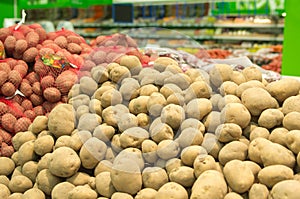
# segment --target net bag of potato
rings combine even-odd
[[[42,43],[47,38],[47,34],[45,30],[43,29],[41,25],[37,24],[33,24],[29,25],[22,24],[21,26],[16,25],[5,28],[0,29],[0,40],[3,42],[5,50],[7,57],[11,57],[17,59],[21,59],[28,63],[30,63],[34,62],[35,58],[38,53],[38,45]]]
[[[146,66],[147,65],[149,61],[149,57],[147,56],[139,50],[136,41],[128,35],[119,33],[116,33],[111,35],[105,36],[99,36],[94,40],[91,43],[91,45],[94,49],[94,51],[102,51],[97,53],[93,61],[98,64],[115,62],[119,63],[120,61],[120,57],[123,55],[133,55],[139,58],[142,64],[142,65]],[[103,57],[102,59],[98,58],[99,56]],[[95,55],[90,55],[93,56]]]

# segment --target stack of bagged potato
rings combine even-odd
[[[176,199],[237,199],[241,198],[258,199],[298,199],[300,194],[300,177],[299,173],[300,159],[300,81],[289,78],[269,83],[263,79],[260,71],[255,67],[248,67],[241,71],[235,71],[229,65],[217,64],[208,73],[199,69],[189,69],[183,72],[176,61],[167,57],[160,57],[155,60],[152,68],[143,68],[139,58],[132,55],[123,55],[117,63],[101,64],[91,67],[90,76],[84,76],[73,86],[68,94],[68,104],[59,104],[46,116],[37,116],[27,131],[17,133],[11,140],[16,151],[11,158],[0,157],[0,193],[0,197],[6,199],[20,198],[87,199],[167,199],[171,198]]]

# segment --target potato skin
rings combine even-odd
[[[265,185],[270,188],[271,188],[277,183],[285,180],[289,180],[293,179],[294,173],[292,169],[286,166],[282,165],[273,165],[265,167],[264,168],[260,170],[258,174],[258,178],[259,182]]]
[[[190,198],[193,199],[208,199],[206,198],[222,199],[224,198],[227,192],[227,185],[223,175],[218,171],[214,170],[209,170],[205,171],[198,177],[193,186],[192,189]]]
[[[252,199],[267,199],[269,194],[269,191],[266,185],[257,183],[253,184],[249,191],[249,198]]]
[[[157,193],[155,198],[163,199],[167,199],[171,198],[176,199],[188,199],[188,194],[186,190],[183,186],[182,186],[177,183],[173,182],[169,182],[160,187],[160,188]]]
[[[280,199],[284,198],[293,199],[298,199],[300,194],[300,182],[295,180],[286,180],[278,183],[274,186],[270,192],[270,198],[273,199]]]

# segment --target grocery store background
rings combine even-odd
[[[140,46],[163,47],[180,49],[194,54],[198,57],[203,58],[203,48],[213,58],[218,58],[222,59],[243,56],[247,56],[256,64],[266,69],[292,76],[300,76],[300,70],[298,64],[298,49],[300,45],[300,25],[299,27],[300,17],[297,12],[300,8],[300,0],[182,0],[135,0],[131,1],[125,0],[1,0],[0,27],[10,26],[20,20],[23,8],[26,12],[26,23],[39,22],[48,32],[63,28],[70,29],[81,35],[88,40],[95,38],[99,35],[108,35],[118,32],[126,33],[138,41]]]

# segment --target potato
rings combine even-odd
[[[224,98],[223,96],[217,93],[213,93],[210,98],[210,100],[212,104],[213,109],[211,110],[215,111],[219,111],[218,104],[220,100]],[[225,101],[223,100],[222,100],[223,102]]]
[[[183,73],[176,73],[178,74],[173,74],[170,76],[164,79],[164,85],[167,84],[174,84],[178,86],[181,90],[184,90],[188,88],[192,82],[190,78],[190,77]]]
[[[205,127],[204,124],[200,121],[194,118],[187,118],[189,119],[185,119],[181,124],[180,129],[182,131],[187,128],[194,128],[198,130],[199,130],[203,135],[205,131]]]
[[[112,195],[111,199],[133,199],[133,197],[129,194],[121,192],[116,192]]]
[[[40,199],[44,199],[46,198],[44,193],[40,190],[36,188],[31,188],[33,189],[30,189],[25,192],[24,193],[22,197],[22,199],[33,199],[31,198]]]
[[[122,148],[120,142],[120,134],[115,134],[112,139],[111,142],[111,146],[114,152],[118,153],[122,151]]]
[[[278,103],[275,98],[272,97],[267,91],[262,88],[248,88],[242,93],[241,98],[242,103],[244,104],[253,116],[259,116],[263,110],[270,108],[277,108],[279,107]]]
[[[38,169],[38,173],[43,170],[46,169],[48,169],[48,162],[50,158],[52,155],[52,153],[48,153],[46,154],[42,157],[41,158],[38,162],[37,169]]]
[[[30,162],[26,162],[22,167],[22,174],[27,177],[34,183],[35,183],[36,177],[38,173],[38,163],[34,161],[28,161]]]
[[[9,198],[7,197],[9,197],[11,193],[9,189],[5,185],[1,184],[0,185],[0,198],[7,199]]]
[[[115,133],[115,129],[111,126],[104,123],[105,124],[101,124],[96,127],[93,132],[93,137],[95,137],[104,142],[109,142],[112,138]]]
[[[36,139],[36,135],[34,134],[30,131],[26,131],[24,132],[20,132],[16,134],[12,138],[12,143],[15,150],[18,151],[21,146],[26,142],[29,141],[34,140]]]
[[[161,73],[157,70],[151,67],[144,67],[146,68],[142,68],[142,69],[138,75],[137,77],[140,82],[144,77],[145,77],[150,74],[153,75],[157,75]]]
[[[226,194],[224,198],[225,199],[242,199],[244,198],[240,195],[234,192],[230,192]]]
[[[192,187],[196,179],[194,175],[194,169],[190,168],[192,167],[185,166],[182,166],[175,168],[170,172],[169,177],[171,182],[175,182],[185,187]]]
[[[84,105],[88,106],[90,102],[90,96],[84,94],[80,94],[76,96],[71,98],[70,99],[68,103],[72,105],[75,110],[77,110],[77,109],[80,105]]]
[[[293,179],[293,177],[294,173],[292,169],[286,166],[282,165],[271,165],[266,167],[265,167],[259,171],[258,175],[258,179],[260,183],[265,185],[269,188],[271,188],[277,183],[281,181]]]
[[[223,168],[224,175],[228,184],[232,190],[238,193],[243,193],[249,190],[254,182],[254,176],[250,168],[240,160],[231,160],[225,164],[224,169]],[[240,175],[236,175],[237,172]]]
[[[286,146],[286,135],[289,131],[286,129],[282,127],[280,127],[273,129],[271,132],[270,137],[269,135],[269,140],[275,143],[277,143],[283,146]]]
[[[23,144],[19,149],[18,154],[19,152],[19,161],[21,165],[23,165],[27,162],[32,160],[36,160],[37,158],[37,156],[34,151],[34,141],[32,140],[33,141],[28,141]]]
[[[101,101],[101,96],[102,98],[103,93],[109,90],[116,89],[116,88],[110,85],[111,86],[105,86],[102,84],[94,93],[92,97],[92,99],[96,99],[100,101]]]
[[[96,191],[93,190],[85,186],[76,186],[76,187],[69,191],[68,194],[68,199],[83,199],[81,198],[90,199],[97,199],[97,195]]]
[[[153,124],[155,122],[153,122],[151,126],[150,129],[150,135],[153,141],[155,141],[157,143],[161,142],[161,141],[169,139],[173,139],[174,135],[173,130],[168,124],[164,123]]]
[[[185,148],[181,151],[181,159],[184,165],[191,166],[193,166],[194,160],[195,160],[197,156],[205,157],[207,154],[207,152],[205,148],[201,146],[193,145],[194,146],[189,146]]]
[[[144,188],[142,189],[136,194],[135,199],[155,199],[155,197],[157,193],[157,191],[151,188]]]
[[[161,120],[162,122],[167,124],[174,129],[178,129],[179,128],[181,123],[185,118],[185,112],[183,108],[181,106],[173,104],[168,104],[170,105],[166,105],[162,110],[161,115]]]
[[[124,113],[120,115],[120,121],[118,123],[118,128],[120,132],[123,132],[130,128],[137,127],[138,125],[138,120],[136,116],[134,114],[130,113]]]
[[[300,95],[296,95],[298,96],[293,96],[289,97],[283,102],[282,107],[282,111],[284,114],[285,115],[291,112],[300,112]]]
[[[121,83],[123,79],[131,77],[131,74],[128,68],[124,66],[117,66],[113,68],[109,73],[109,79],[113,81],[115,83],[121,84],[119,83]]]
[[[298,154],[300,151],[300,130],[293,130],[289,131],[286,135],[286,139],[285,141],[289,149],[296,154]]]
[[[243,128],[247,127],[250,122],[251,117],[250,113],[246,107],[242,104],[238,103],[229,103],[223,108],[221,112],[220,119],[221,123],[234,123],[238,125],[243,129]]]
[[[177,183],[173,182],[169,182],[160,187],[157,193],[155,198],[158,199],[170,199],[168,198],[177,199],[188,199],[188,194],[186,190],[185,190],[183,186],[182,186]]]
[[[35,140],[34,145],[34,149],[35,153],[41,156],[45,155],[44,154],[52,152],[54,145],[54,141],[53,137],[49,135],[45,135],[45,136],[40,137]]]
[[[159,91],[157,86],[156,86],[152,84],[147,84],[149,85],[145,85],[141,87],[140,87],[139,91],[139,95],[142,96],[150,96],[152,93],[157,92]]]
[[[159,84],[160,86],[163,85],[164,79],[168,77],[172,74],[170,71],[167,71],[163,73],[150,73],[144,76],[140,81],[140,85],[143,86],[147,85],[152,84],[158,85],[158,83],[155,83],[159,81]]]
[[[271,189],[269,197],[272,199],[283,199],[281,198],[295,199],[299,198],[300,192],[300,182],[295,180],[284,180],[286,181],[282,181],[273,186],[272,191]]]
[[[175,84],[165,84],[160,88],[159,92],[165,97],[166,100],[170,95],[177,93],[181,94],[182,93],[182,89],[178,86]]]
[[[268,130],[269,129],[267,129],[263,127],[257,127],[253,129],[250,133],[250,141],[251,141],[259,137],[262,137],[268,139],[270,134]]]
[[[269,194],[269,191],[267,187],[263,184],[256,183],[254,184],[253,184],[249,191],[249,199],[267,199]]]
[[[245,144],[239,141],[232,141],[227,144],[220,150],[218,158],[221,164],[224,165],[232,160],[242,160],[240,161],[246,160],[248,152],[248,146]]]
[[[211,101],[205,98],[197,98],[192,100],[187,104],[186,109],[186,111],[187,117],[192,118],[194,118],[200,120],[202,119],[208,114],[212,111],[212,106]]]
[[[62,182],[58,184],[53,188],[53,189],[51,193],[51,198],[54,199],[68,199],[68,193],[76,187],[72,184],[68,182]]]
[[[125,79],[123,80],[121,85],[119,89],[119,90],[122,95],[123,99],[128,101],[134,98],[138,97],[139,91],[140,86],[138,81],[132,78]],[[124,80],[128,80],[124,82],[123,84]]]
[[[199,81],[199,80],[206,81],[208,84],[209,82],[209,74],[204,70],[197,68],[188,68],[185,72],[185,74],[189,76],[191,78],[192,82]]]
[[[94,113],[100,116],[102,115],[102,108],[101,101],[97,99],[91,99],[89,105],[89,111],[90,113]]]
[[[142,177],[143,185],[145,188],[151,188],[155,190],[157,190],[161,187],[168,182],[168,176],[165,170],[159,167],[146,167],[143,171],[142,173]]]
[[[63,178],[69,177],[73,175],[79,170],[81,163],[80,159],[76,152],[72,149],[67,147],[60,147],[54,151],[49,160],[49,171],[54,175],[60,177],[65,177]]]
[[[299,130],[300,128],[300,112],[292,111],[294,112],[290,112],[284,116],[282,124],[284,125],[282,126],[289,130]]]
[[[98,83],[102,83],[108,81],[109,77],[108,70],[103,66],[99,65],[94,67],[91,69],[91,75],[94,80]]]
[[[136,115],[138,122],[138,126],[147,130],[148,130],[149,127],[151,122],[151,119],[147,114],[143,113],[139,113],[138,115],[137,113],[137,117]]]
[[[2,184],[8,187],[9,182],[9,178],[8,177],[4,175],[0,175],[0,184]]]
[[[262,127],[264,127],[270,129],[277,126],[281,125],[282,121],[283,121],[284,115],[280,110],[276,109],[267,109],[263,111],[259,117],[258,122],[258,124]]]
[[[177,65],[178,67],[178,63],[173,59],[168,57],[159,57],[154,61],[153,66],[154,69],[160,71],[158,72],[163,72],[166,68],[167,66],[172,64],[173,65]]]
[[[255,80],[251,80],[240,84],[236,90],[236,95],[239,97],[241,97],[242,93],[249,88],[262,88],[264,89],[265,87],[263,83],[259,81]]]
[[[102,162],[101,160],[95,168],[94,171],[94,176],[97,176],[99,173],[104,172],[111,172],[112,168],[112,162],[111,162],[108,160],[102,160]]]
[[[196,178],[198,178],[204,171],[211,170],[217,170],[217,164],[213,156],[209,155],[203,156],[201,156],[200,155],[196,157],[193,163],[194,173]]]
[[[136,75],[139,74],[142,69],[142,65],[138,57],[137,57],[133,55],[125,55],[121,57],[120,61],[120,65],[123,66],[127,67],[130,71],[132,75]]]
[[[175,94],[171,94],[167,99],[167,104],[174,104],[182,106],[184,106],[184,104],[185,104],[183,95],[179,93],[173,93]]]
[[[224,145],[220,142],[218,140],[215,134],[209,133],[205,133],[204,136],[202,144],[202,148],[203,147],[206,149],[207,153],[213,156],[214,158],[218,158],[219,151],[220,151],[223,146]]]
[[[114,89],[110,89],[106,91],[105,91],[100,98],[101,104],[103,108],[107,108],[107,107],[119,104],[121,104],[123,100],[122,95],[118,90]]]
[[[245,163],[244,164],[248,166],[251,170],[255,178],[255,182],[258,182],[257,176],[259,172],[261,169],[261,167],[256,163],[252,161],[247,160],[243,162]]]
[[[234,95],[229,94],[227,95],[223,96],[225,97],[220,98],[217,105],[218,109],[219,110],[221,111],[225,106],[226,104],[231,103],[242,103],[240,99],[238,97]]]
[[[224,96],[229,94],[232,95],[236,95],[236,90],[238,86],[237,84],[231,81],[226,81],[222,83],[219,89],[221,95]]]
[[[115,127],[117,127],[117,121],[118,121],[121,114],[125,113],[129,113],[129,112],[128,108],[124,109],[121,109],[121,106],[115,105],[117,106],[110,106],[104,109],[102,113],[102,117],[103,121],[104,122],[108,125]]]
[[[100,172],[96,177],[96,189],[99,194],[108,198],[110,198],[116,191],[112,183],[110,175],[110,172]]]
[[[31,180],[25,176],[23,175],[20,175],[12,177],[8,185],[9,188],[11,192],[18,192],[23,193],[28,190],[32,188],[33,186],[33,184]]]
[[[8,176],[12,173],[15,168],[15,164],[13,160],[7,157],[0,157],[0,166],[1,164],[0,171],[0,175],[3,175]]]
[[[161,112],[163,107],[165,106],[167,102],[165,98],[162,94],[157,92],[153,92],[148,99],[147,104],[147,109],[150,114],[154,116],[159,116]]]
[[[117,191],[122,192],[128,193],[132,195],[137,193],[142,187],[142,177],[139,165],[133,160],[132,160],[128,158],[121,158],[117,160],[119,161],[114,161],[111,173],[111,181],[113,185]]]
[[[176,158],[172,158],[168,160],[167,160],[165,164],[165,168],[168,174],[170,174],[170,173],[172,170],[181,166],[183,166],[183,164],[181,160],[182,159]]]
[[[72,105],[68,104],[59,104],[51,111],[48,117],[48,128],[53,135],[57,138],[63,135],[70,135],[74,129],[75,125],[75,116],[74,111]]]
[[[191,101],[192,99],[197,98],[210,98],[212,91],[212,89],[207,82],[203,81],[197,81],[195,82],[194,82],[184,91],[185,95],[184,94],[185,102],[187,103]]]
[[[141,145],[141,149],[143,154],[143,158],[144,158],[146,162],[151,163],[155,163],[157,161],[158,157],[156,153],[157,149],[157,145],[153,140],[147,139],[143,141]]]
[[[279,144],[270,142],[270,141],[264,138],[255,138],[250,144],[248,149],[248,153],[249,159],[257,163],[262,164],[265,166],[280,164],[285,165],[291,168],[293,168],[295,164],[295,158],[292,152],[286,148]]]
[[[182,130],[177,140],[181,148],[184,148],[188,146],[195,145],[201,145],[201,144],[203,140],[203,136],[202,132],[197,129],[190,127],[188,128],[184,128],[186,129]]]
[[[227,192],[227,185],[223,175],[218,171],[212,170],[207,170],[202,173],[196,180],[192,188],[190,198],[205,199],[211,198],[218,199],[223,199],[225,196]]]
[[[244,68],[241,73],[243,74],[247,82],[248,81],[253,80],[262,81],[262,73],[257,67],[253,66],[249,66],[249,67]]]
[[[62,147],[70,147],[71,149],[71,136],[70,136],[65,135],[61,136],[57,139],[55,143],[54,150],[59,148]],[[90,135],[91,137],[91,133],[89,131],[85,131],[88,132]]]
[[[116,151],[115,153],[111,147],[108,147],[106,151],[105,158],[105,159],[111,161],[109,162],[113,162],[117,154]]]
[[[80,105],[76,110],[76,117],[77,121],[79,121],[81,117],[85,114],[89,113],[89,106],[85,105]]]
[[[247,138],[249,139],[250,138],[250,134],[257,126],[258,128],[258,124],[252,121],[243,129],[243,131],[242,135]]]
[[[213,68],[211,69],[209,73],[211,82],[215,87],[219,87],[223,82],[231,80],[230,79],[231,75],[233,72],[233,71],[232,67],[226,64],[215,64]]]
[[[116,157],[113,162],[113,164],[117,164],[119,160],[123,161],[125,159],[130,159],[138,164],[139,167],[141,171],[143,170],[145,165],[143,157],[141,150],[140,150],[136,148],[130,147],[121,151]]]
[[[240,139],[242,135],[242,130],[240,126],[236,124],[232,123],[227,123],[225,124],[220,124],[217,128],[215,132],[216,136],[217,136],[219,141],[222,142],[228,142]]]
[[[41,132],[42,131],[47,129],[48,119],[48,117],[44,116],[36,116],[31,125],[31,132],[35,134],[37,134]]]
[[[13,193],[6,199],[22,199],[23,195],[22,193]],[[4,198],[5,198],[5,197],[4,196]]]
[[[148,113],[147,104],[149,100],[149,96],[140,96],[136,98],[131,100],[129,103],[129,111],[134,114],[136,115],[140,113]]]
[[[141,145],[143,141],[149,138],[149,133],[144,129],[140,127],[133,127],[126,129],[120,136],[120,141],[121,147],[126,148],[130,147],[141,148]]]
[[[83,145],[79,153],[79,156],[81,161],[81,165],[85,168],[89,169],[93,169],[98,163],[100,161],[104,159],[106,152],[107,148],[106,144],[102,141],[94,137],[88,139]]]
[[[179,154],[180,148],[178,143],[172,140],[163,140],[158,144],[157,149],[157,154],[159,158],[166,160],[176,157]]]
[[[98,84],[97,83],[93,78],[85,76],[80,79],[80,84],[79,88],[81,93],[84,94],[89,95],[87,96],[92,96],[97,89],[98,88]]]
[[[238,85],[242,84],[242,83],[246,82],[246,78],[245,77],[241,72],[237,71],[233,71],[230,76],[230,81],[231,81],[237,84]]]
[[[76,186],[83,185],[84,185],[88,184],[91,177],[91,176],[86,173],[80,172],[78,172],[73,175],[67,178],[66,181]]]
[[[221,113],[217,111],[212,111],[205,117],[204,117],[202,121],[204,125],[207,132],[212,132],[214,133],[219,125],[221,124],[221,120],[220,119]]]
[[[300,83],[298,80],[291,78],[285,78],[269,83],[266,87],[267,91],[279,102],[283,102],[288,98],[292,96],[296,96],[299,92],[300,88]],[[294,86],[291,86],[292,85]],[[283,91],[285,92],[282,92]]]
[[[117,63],[114,62],[107,64],[106,68],[108,72],[109,73],[110,73],[112,69],[118,66],[121,66]]]
[[[17,176],[23,176],[22,171],[22,166],[17,166],[11,175],[11,178]]]
[[[168,64],[165,70],[165,71],[169,71],[175,74],[178,73],[183,73],[182,69],[180,69],[182,68],[178,66],[178,63],[177,65],[173,64],[169,64],[169,66]]]

